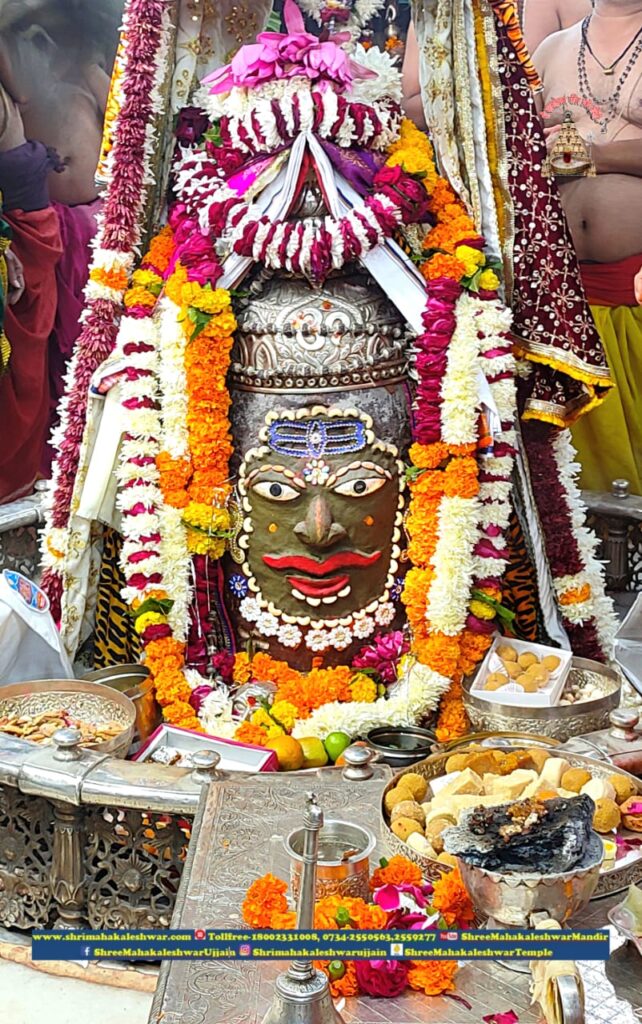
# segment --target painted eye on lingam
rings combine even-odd
[[[239,488],[244,516],[239,545],[244,554],[250,589],[273,615],[281,615],[304,626],[312,620],[338,620],[362,610],[378,599],[387,600],[389,580],[398,567],[403,482],[402,467],[394,447],[376,440],[368,417],[319,408],[268,416],[267,430],[261,436],[268,444],[248,452],[241,469]],[[278,537],[269,527],[278,520]]]

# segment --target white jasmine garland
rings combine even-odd
[[[402,727],[411,726],[437,707],[441,697],[451,685],[449,680],[425,666],[415,663],[396,686],[388,698],[380,698],[373,703],[359,702],[347,703],[331,702],[313,711],[309,718],[295,722],[292,734],[296,737],[315,736],[323,739],[332,731],[344,731],[352,738],[365,735],[372,729],[385,726]]]
[[[162,398],[162,408],[163,420],[160,440],[162,450],[167,452],[174,459],[186,458],[189,454],[189,442],[187,424],[188,403],[187,398],[187,385],[185,369],[185,355],[186,339],[183,327],[179,320],[180,308],[167,297],[162,297],[159,307],[159,381]]]
[[[594,620],[600,644],[605,655],[611,657],[618,624],[611,599],[606,595],[604,568],[595,555],[599,539],[586,527],[586,510],[576,480],[580,468],[575,459],[576,453],[568,430],[562,430],[556,435],[553,445],[561,485],[564,489],[571,516],[572,528],[585,569],[576,577],[563,577],[553,581],[558,596],[569,590],[587,583],[591,589],[590,597],[586,601],[575,604],[561,606],[562,615],[570,622],[580,624]]]
[[[185,526],[182,521],[182,511],[163,503],[159,509],[159,517],[161,537],[160,550],[163,580],[163,587],[172,603],[168,618],[174,637],[181,642],[186,642],[190,623],[189,609],[192,601],[193,589],[190,554],[187,546]]]
[[[450,636],[456,636],[464,629],[467,615],[475,569],[475,561],[473,550],[479,536],[478,522],[479,510],[477,499],[444,496],[440,503],[438,515],[438,539],[431,563],[434,569],[434,577],[429,589],[426,614],[431,630]]]
[[[455,309],[456,325],[448,350],[447,366],[441,389],[442,403],[441,410],[442,440],[448,445],[462,445],[476,443],[478,434],[479,362],[480,351],[478,307],[479,301],[462,292]]]

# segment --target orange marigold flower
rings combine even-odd
[[[268,739],[267,733],[259,726],[245,720],[235,731],[235,739],[241,742],[257,746],[265,746]]]
[[[479,469],[477,461],[471,457],[452,459],[446,468],[444,475],[444,493],[449,497],[474,498],[479,492],[479,485],[478,481]]]
[[[408,983],[411,988],[418,991],[422,991],[427,995],[435,996],[447,992],[453,991],[455,987],[453,980],[458,968],[457,961],[446,961],[435,960],[431,961],[413,961],[408,973]]]
[[[242,911],[243,919],[251,928],[269,928],[274,914],[287,912],[288,906],[285,894],[287,890],[287,884],[271,874],[267,874],[256,880],[249,888],[242,904]]]
[[[126,271],[122,268],[106,268],[96,267],[90,271],[90,279],[95,282],[118,291],[122,291],[127,287],[128,279]]]
[[[460,281],[465,275],[465,266],[462,261],[453,256],[437,253],[419,267],[420,271],[427,281],[434,280],[443,277]]]
[[[452,872],[443,873],[438,881],[434,883],[431,905],[439,911],[449,926],[456,924],[460,929],[469,925],[475,920],[475,915],[472,902],[463,882],[459,868],[455,868]]]
[[[394,855],[384,867],[377,868],[373,873],[370,880],[370,887],[373,891],[387,884],[398,885],[407,884],[419,886],[422,884],[422,871],[418,866],[403,856]]]
[[[353,997],[359,994],[359,988],[357,980],[355,963],[351,961],[344,962],[345,969],[345,973],[342,978],[330,981],[330,989],[334,999],[342,997],[347,998]]]
[[[590,584],[586,583],[584,585],[566,590],[559,598],[559,603],[563,606],[567,606],[584,602],[590,599],[592,591]]]
[[[297,915],[295,911],[275,911],[272,915],[270,926],[272,929],[279,930],[292,930],[296,928]]]

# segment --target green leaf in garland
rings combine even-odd
[[[219,123],[215,122],[210,129],[204,133],[204,138],[215,146],[217,147],[221,147],[223,142]]]
[[[190,341],[194,341],[202,332],[207,326],[212,318],[212,314],[199,310],[194,307],[188,307],[188,317],[196,327],[191,336]]]
[[[130,609],[130,615],[135,618],[147,613],[151,612],[167,616],[172,608],[174,603],[171,599],[167,599],[147,598],[136,610]]]

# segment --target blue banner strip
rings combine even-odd
[[[227,931],[204,928],[193,932],[176,930],[158,931],[35,931],[32,937],[32,960],[84,961],[108,959],[135,960],[200,959],[237,959],[290,960],[296,957],[326,960],[387,959],[424,959],[607,960],[609,956],[609,934],[607,930],[542,932],[538,931],[394,931],[372,932],[355,930],[254,932]]]

